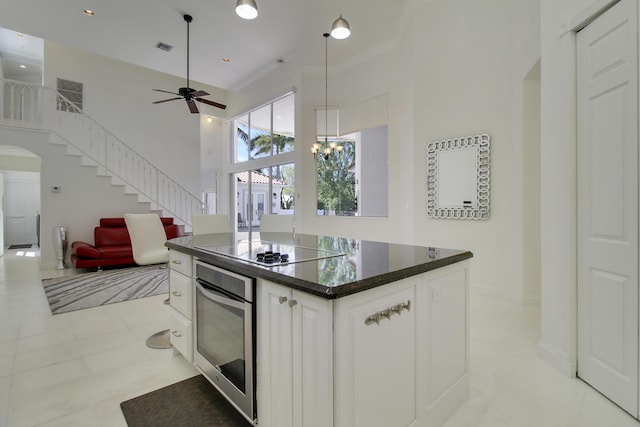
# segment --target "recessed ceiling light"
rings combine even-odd
[[[84,9],[83,13],[88,16],[93,16],[95,15],[94,11],[93,11],[89,9]]]
[[[10,151],[14,152],[17,151],[17,148],[13,147],[8,147],[7,150]]]
[[[22,64],[19,66],[21,69],[26,69],[26,65]]]
[[[208,116],[206,120],[207,120],[207,122],[211,123],[213,119],[212,118],[211,116]]]
[[[232,62],[231,61],[231,59],[229,58],[223,58],[222,61],[226,63]]]
[[[21,33],[17,33],[16,36],[19,38],[24,38],[25,36],[25,35]]]

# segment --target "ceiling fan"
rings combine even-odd
[[[186,87],[179,88],[177,93],[159,89],[152,89],[156,91],[173,94],[178,96],[171,98],[153,102],[153,104],[157,104],[175,100],[183,99],[185,100],[190,111],[195,114],[199,113],[199,111],[195,101],[196,101],[222,109],[226,109],[226,105],[221,104],[216,102],[201,98],[203,96],[210,95],[206,91],[193,89],[189,87],[189,25],[192,20],[192,16],[185,14],[183,17],[187,24],[187,78]]]

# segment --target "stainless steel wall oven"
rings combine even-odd
[[[255,279],[242,276],[200,261],[195,261],[196,292],[195,305],[195,345],[194,360],[197,367],[203,374],[248,420],[255,423],[257,417],[255,383],[256,372],[255,363],[255,308],[253,302]]]

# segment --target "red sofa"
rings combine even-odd
[[[73,254],[71,256],[71,261],[76,268],[99,268],[109,266],[118,266],[135,264],[132,251],[131,242],[124,218],[101,218],[98,227],[95,227],[94,232],[95,245],[80,241],[73,242],[72,245]],[[179,236],[179,229],[178,225],[174,224],[174,219],[169,217],[163,217],[161,219],[168,240]]]

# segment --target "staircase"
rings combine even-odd
[[[177,224],[184,224],[188,231],[191,227],[191,216],[205,212],[206,207],[201,199],[184,188],[152,164],[61,95],[51,88],[0,78],[0,126],[9,126],[49,132],[51,143],[65,146],[67,155],[80,157],[84,166],[95,166],[97,177],[110,177],[112,186],[123,186],[125,195],[137,195],[139,203],[149,203],[150,211],[159,213],[163,216],[173,216]]]

